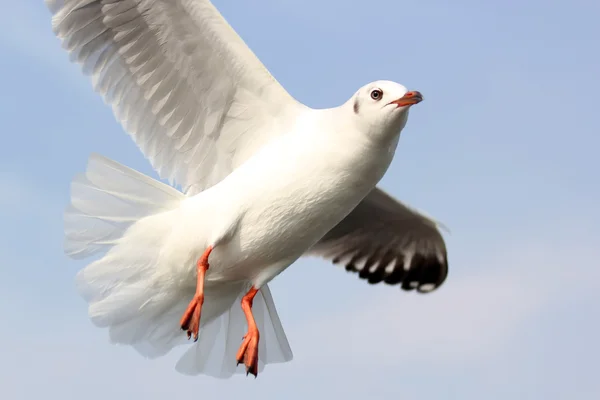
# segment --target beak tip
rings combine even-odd
[[[420,102],[424,100],[424,98],[422,94],[418,91],[412,91],[407,93],[407,95],[411,95],[409,96],[414,99],[418,102]]]

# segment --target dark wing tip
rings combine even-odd
[[[415,289],[419,293],[429,293],[435,290],[443,284],[447,277],[448,271],[448,267],[447,258],[445,254],[441,258],[437,254],[423,255],[416,254],[411,261],[411,265],[409,271],[415,271],[413,280],[409,277],[407,281],[416,281],[417,285]],[[402,288],[404,289],[404,283]]]
[[[388,251],[379,257],[374,254],[367,258],[358,254],[350,259],[345,265],[345,269],[350,272],[357,273],[359,277],[371,284],[378,284],[382,282],[388,285],[400,285],[401,290],[410,291],[415,291],[422,294],[430,293],[438,288],[445,282],[448,272],[447,256],[434,253],[426,254],[417,253],[408,260],[401,254],[392,251]],[[337,258],[337,262],[342,261]]]

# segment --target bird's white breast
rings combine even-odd
[[[301,255],[350,212],[372,189],[387,170],[393,156],[390,145],[382,146],[374,144],[357,132],[337,130],[334,124],[327,126],[310,118],[299,122],[294,130],[280,137],[266,146],[219,184],[198,196],[212,197],[214,223],[219,217],[228,227],[235,226],[235,230],[230,239],[213,257],[221,264],[212,271],[213,279],[219,277],[227,279],[239,278],[254,279],[269,266],[277,266],[260,279],[269,280]]]

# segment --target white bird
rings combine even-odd
[[[108,328],[112,343],[131,345],[145,357],[160,357],[193,336],[196,341],[178,361],[176,369],[188,375],[205,374],[225,378],[242,371],[256,375],[267,364],[292,360],[292,353],[268,287],[269,282],[303,255],[315,254],[330,258],[372,283],[399,284],[402,289],[428,293],[443,284],[447,274],[446,246],[435,222],[391,198],[376,187],[391,163],[410,106],[423,100],[421,94],[391,81],[376,81],[361,88],[342,106],[316,111],[294,100],[279,84],[208,0],[45,0],[53,14],[52,26],[64,47],[92,79],[94,88],[112,108],[115,116],[161,176],[182,191],[98,155],[91,155],[86,173],[73,180],[71,204],[65,215],[66,254],[78,259],[107,251],[77,274],[78,287],[89,304],[89,316],[95,325]],[[244,329],[248,329],[238,350]]]

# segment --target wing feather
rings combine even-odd
[[[190,194],[197,193],[221,180],[275,135],[282,133],[304,106],[293,99],[270,73],[208,0],[45,0],[53,15],[53,29],[74,62],[81,64],[83,72],[91,76],[93,87],[113,109],[114,115],[161,176]]]
[[[384,282],[391,285],[398,285],[405,290],[416,290],[423,293],[433,291],[445,281],[448,271],[447,251],[444,240],[435,222],[397,201],[376,187],[350,214],[320,240],[308,253],[331,259],[334,264],[342,263],[346,270],[357,273],[359,277],[373,284]]]

